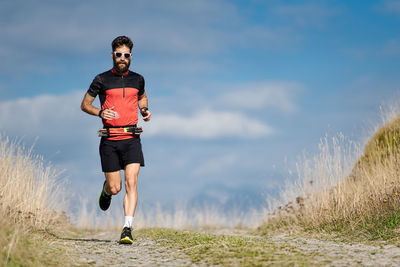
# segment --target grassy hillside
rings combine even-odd
[[[305,160],[299,168],[299,181],[283,194],[290,195],[292,201],[280,206],[275,213],[262,228],[263,230],[290,225],[310,230],[334,232],[364,239],[390,239],[399,237],[398,231],[400,223],[400,118],[395,118],[377,131],[367,143],[363,151],[358,152],[358,147],[349,141],[343,142],[345,138],[334,138],[331,142],[326,139],[320,144],[320,154],[313,158]]]
[[[57,175],[51,167],[44,166],[42,159],[33,155],[30,150],[26,150],[20,145],[0,136],[0,251],[1,255],[0,262],[0,266],[36,266],[65,264],[65,256],[62,256],[62,249],[54,246],[50,239],[46,237],[46,229],[51,229],[55,231],[60,231],[65,224],[66,218],[62,213],[57,212],[63,204],[61,191],[58,189],[56,181]]]
[[[395,160],[400,150],[400,117],[398,117],[388,123],[378,130],[365,146],[364,153],[358,161],[353,170],[350,176],[355,179],[363,179],[363,170],[368,170],[373,171],[372,169],[377,165],[383,165],[388,164],[386,161]]]

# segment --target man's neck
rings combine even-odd
[[[118,75],[122,75],[120,76],[124,75],[127,75],[129,71],[129,69],[122,73],[117,70],[114,68],[113,67],[111,71],[115,74]]]

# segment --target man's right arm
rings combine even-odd
[[[89,114],[96,116],[98,116],[101,109],[94,107],[92,104],[95,98],[96,97],[93,97],[87,93],[86,93],[82,101],[81,106],[81,110]],[[106,120],[111,120],[115,118],[115,114],[112,110],[115,108],[114,107],[107,109],[106,110],[105,108],[101,114],[101,118],[105,119]]]
[[[100,75],[97,75],[93,80],[81,103],[81,110],[91,115],[98,116],[101,109],[94,107],[92,104],[94,100],[101,90],[102,86],[102,81]]]
[[[98,116],[100,109],[93,106],[92,104],[95,98],[95,97],[90,96],[88,93],[86,93],[82,101],[81,106],[81,110],[89,114],[96,116]]]

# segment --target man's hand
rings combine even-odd
[[[112,120],[118,118],[118,113],[114,111],[113,112],[114,107],[106,109],[104,109],[104,110],[101,114],[101,118],[105,119],[106,120]]]
[[[143,119],[143,120],[147,122],[150,121],[151,117],[151,113],[150,110],[146,110],[146,111],[142,113]]]

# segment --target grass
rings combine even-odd
[[[0,232],[0,247],[3,247],[2,252],[0,266],[66,266],[64,265],[70,261],[65,256],[65,249],[59,246],[54,244],[54,238],[48,238],[41,232],[24,230],[2,219],[1,224],[2,224]]]
[[[261,228],[262,233],[269,229],[284,229],[289,226],[300,228],[308,232],[319,232],[344,236],[352,240],[400,240],[399,230],[400,225],[400,117],[394,117],[379,128],[366,144],[363,151],[360,146],[341,135],[330,139],[326,138],[321,140],[319,147],[319,154],[313,157],[305,156],[297,166],[298,179],[295,183],[289,184],[281,194],[282,202],[276,201],[272,204],[274,211]]]
[[[58,212],[63,204],[62,193],[57,183],[58,174],[50,166],[46,166],[41,158],[33,155],[31,150],[24,149],[21,145],[0,136],[0,251],[1,255],[0,266],[24,266],[63,265],[69,260],[63,254],[61,248],[56,246],[51,238],[47,238],[41,230],[48,228],[60,230],[66,226],[67,219],[65,214]]]
[[[279,245],[266,238],[254,236],[246,236],[240,235],[236,236],[228,235],[220,235],[176,230],[161,228],[150,228],[136,231],[134,235],[136,239],[139,238],[149,238],[156,241],[159,244],[172,250],[177,250],[187,255],[193,263],[197,264],[229,266],[235,265],[240,266],[310,266],[311,264],[309,257],[299,252],[289,245]]]
[[[145,206],[139,205],[135,215],[134,223],[135,229],[154,227],[159,228],[185,229],[206,228],[241,228],[257,228],[263,220],[267,210],[261,210],[250,209],[243,211],[233,208],[229,211],[225,211],[221,208],[216,206],[202,206],[194,207],[180,203],[169,209],[162,208],[161,205],[151,206]],[[113,202],[118,204],[112,207],[106,212],[98,213],[99,208],[97,202],[86,203],[88,201],[82,201],[78,212],[74,221],[76,226],[80,229],[86,229],[121,230],[124,216],[122,205],[123,196],[125,192],[121,191],[118,196],[114,196]]]

